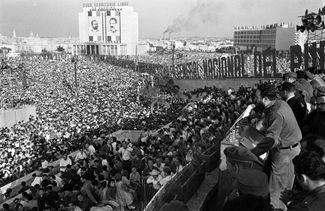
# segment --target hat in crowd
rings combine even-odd
[[[152,176],[158,176],[159,174],[159,173],[157,169],[153,169],[149,174]]]
[[[306,78],[306,73],[304,71],[300,70],[295,72],[297,73],[297,79],[301,79]]]
[[[320,96],[322,97],[317,97],[316,102],[319,104],[325,104],[325,96]]]
[[[85,179],[88,180],[92,180],[93,179],[93,175],[89,172],[86,172],[80,177]]]
[[[317,98],[325,96],[325,87],[317,87],[314,91],[314,96]]]
[[[289,72],[287,73],[286,73],[282,76],[285,78],[292,78],[296,79],[297,77],[297,73],[293,72]]]
[[[172,202],[166,204],[162,207],[161,207],[160,211],[189,211],[189,209],[186,204],[182,202],[177,200],[175,200],[171,201]]]
[[[265,197],[269,195],[268,177],[264,172],[252,169],[241,169],[237,175],[237,179],[238,191],[243,194],[250,194],[252,195]]]
[[[305,73],[307,77],[308,78],[312,80],[313,78],[314,80],[315,75],[311,73],[311,72],[307,70],[306,72],[305,70]]]
[[[261,162],[257,159],[259,158],[249,150],[246,148],[238,146],[231,146],[233,147],[229,147],[224,150],[224,153],[228,161],[234,162],[237,163],[246,163]]]

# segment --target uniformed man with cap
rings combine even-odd
[[[314,89],[318,87],[322,87],[325,86],[325,83],[323,79],[318,75],[316,75],[307,70],[306,73],[307,78],[308,80],[311,84]]]
[[[263,162],[259,160],[259,158],[246,148],[239,146],[233,146],[225,149],[224,152],[226,159],[227,169],[220,172],[217,194],[214,201],[216,202],[213,208],[216,210],[221,210],[224,204],[228,198],[232,198],[231,193],[237,188],[236,183],[237,177],[240,171],[247,169],[262,172],[263,168]]]

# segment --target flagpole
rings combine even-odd
[[[135,73],[137,70],[138,58],[138,54],[137,50],[138,52],[137,47],[137,43],[136,46],[136,50],[135,63],[135,71],[134,69]]]
[[[77,59],[78,58],[74,57],[74,67],[75,77],[75,81],[76,93],[78,96],[78,90],[77,75]]]

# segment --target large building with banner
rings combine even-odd
[[[234,46],[239,50],[244,51],[249,50],[247,51],[254,50],[261,51],[267,49],[267,48],[276,49],[276,51],[289,51],[290,46],[294,44],[295,32],[295,28],[289,26],[289,24],[274,24],[270,25],[267,25],[260,28],[254,27],[235,27],[234,36]]]
[[[137,54],[138,36],[138,13],[134,11],[132,7],[126,2],[106,2],[102,3],[83,3],[83,11],[79,13],[79,36],[80,44],[74,45],[74,55],[80,55],[133,55]]]

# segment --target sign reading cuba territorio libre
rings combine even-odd
[[[169,66],[168,68],[172,77],[178,79],[215,79],[238,78],[245,78],[249,77],[260,78],[281,78],[283,72],[288,72],[289,68],[293,73],[299,69],[306,69],[309,67],[315,67],[318,69],[324,69],[325,63],[324,53],[325,41],[322,41],[318,43],[305,44],[304,49],[305,49],[304,53],[299,45],[290,46],[290,58],[281,58],[276,55],[275,49],[268,49],[261,52],[255,52],[252,56],[242,55],[232,55],[230,56],[204,60],[200,62],[191,62],[175,65],[175,67]]]

